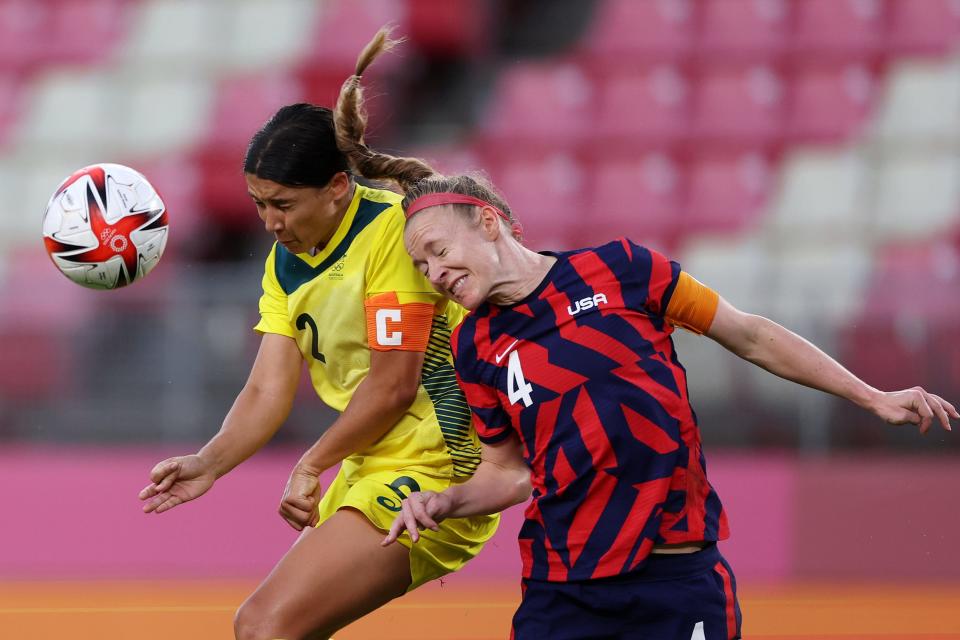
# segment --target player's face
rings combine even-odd
[[[472,223],[470,219],[445,205],[428,209],[416,214],[408,223],[405,232],[405,242],[407,250],[418,268],[428,279],[437,291],[468,309],[473,310],[486,300],[495,281],[495,265],[499,263],[493,243],[480,226]]]
[[[333,236],[341,221],[352,196],[352,183],[344,172],[339,172],[323,187],[293,187],[284,185],[249,174],[245,174],[248,190],[257,207],[258,213],[267,231],[273,233],[278,242],[293,254],[309,252],[314,248],[322,248]]]

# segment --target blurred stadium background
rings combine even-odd
[[[873,385],[887,390],[920,384],[956,403],[960,394],[960,0],[17,0],[0,0],[0,499],[0,637],[89,637],[146,638],[175,628],[180,637],[229,637],[230,612],[293,540],[274,511],[290,466],[332,419],[304,381],[296,409],[270,449],[230,475],[204,500],[156,519],[141,516],[136,499],[153,461],[193,450],[215,432],[253,362],[260,273],[269,243],[246,192],[240,165],[247,140],[278,106],[301,100],[331,106],[361,47],[380,25],[392,21],[409,40],[368,74],[373,147],[427,158],[444,173],[483,168],[505,194],[535,248],[569,248],[625,235],[665,252],[738,306],[775,319],[811,339]],[[734,538],[724,547],[741,581],[747,637],[960,638],[960,624],[936,606],[960,603],[960,553],[948,536],[960,527],[956,485],[960,440],[937,429],[923,439],[912,429],[887,427],[853,406],[785,383],[737,360],[707,339],[678,335],[714,481],[730,513]],[[172,234],[161,266],[134,287],[108,293],[83,290],[58,274],[41,248],[40,223],[47,197],[69,172],[95,162],[121,162],[141,170],[166,198]],[[503,638],[516,592],[515,512],[495,545],[463,575],[380,614],[398,637]],[[418,634],[416,616],[457,609],[471,588],[491,597],[473,608],[470,630]],[[838,598],[845,604],[823,627],[812,621]],[[168,588],[140,584],[161,577]]]

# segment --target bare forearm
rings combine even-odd
[[[864,408],[869,408],[878,391],[861,380],[809,341],[768,319],[754,315],[752,340],[748,347],[738,355],[782,378],[847,399]]]
[[[504,467],[488,461],[483,461],[471,479],[464,483],[450,487],[444,493],[450,498],[452,506],[450,513],[446,517],[458,518],[498,513],[509,507],[527,500],[531,494],[530,471],[525,467]]]
[[[292,407],[293,396],[287,397],[248,384],[242,390],[225,418],[220,430],[197,454],[215,469],[216,476],[220,477],[251,456],[269,441],[286,419]]]
[[[412,397],[397,393],[395,388],[381,384],[368,377],[358,387],[353,398],[341,415],[320,438],[301,458],[300,463],[317,474],[337,464],[349,455],[362,451],[375,442],[395,425],[412,403]]]

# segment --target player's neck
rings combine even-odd
[[[520,249],[503,257],[503,272],[509,274],[508,278],[494,287],[488,301],[498,305],[511,305],[523,300],[539,287],[556,261],[554,256],[540,254],[529,250],[519,245],[514,245]]]

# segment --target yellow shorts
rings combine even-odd
[[[327,489],[319,505],[319,525],[341,508],[352,508],[364,514],[375,527],[387,533],[400,509],[401,500],[414,491],[442,491],[455,482],[451,479],[434,477],[412,470],[374,472],[349,484],[342,469]],[[411,591],[425,583],[459,569],[480,552],[484,544],[495,532],[499,523],[498,515],[450,519],[440,522],[440,531],[424,530],[415,545],[405,531],[397,541],[410,550]]]

